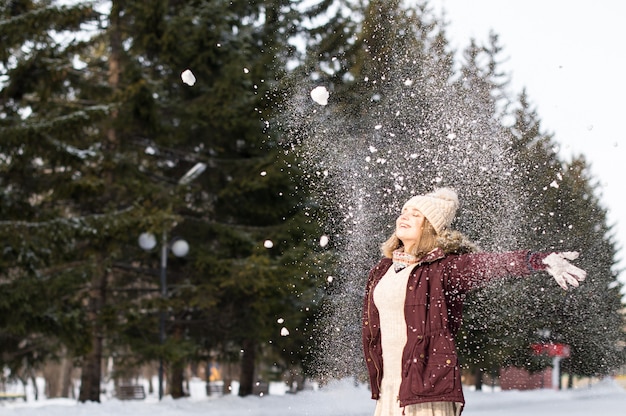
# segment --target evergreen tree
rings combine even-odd
[[[478,304],[470,303],[466,313],[466,326],[461,345],[471,365],[492,370],[508,365],[515,365],[533,371],[540,370],[551,364],[548,358],[534,355],[531,344],[550,342],[564,343],[571,347],[572,357],[564,362],[564,368],[577,375],[606,374],[623,363],[623,355],[618,350],[623,334],[623,318],[620,312],[619,287],[613,267],[615,256],[614,244],[606,223],[606,215],[597,198],[583,158],[578,158],[568,164],[561,161],[557,153],[557,147],[551,136],[543,133],[536,113],[530,109],[526,95],[522,92],[514,117],[515,122],[511,127],[513,153],[516,158],[516,183],[520,184],[520,207],[523,211],[523,224],[518,233],[519,244],[524,248],[537,251],[550,251],[577,250],[583,254],[578,264],[588,272],[588,279],[577,289],[565,292],[543,273],[527,279],[511,280],[478,293]]]
[[[571,375],[584,376],[604,376],[610,374],[624,364],[623,344],[625,337],[623,307],[620,294],[622,286],[618,280],[615,268],[617,250],[610,228],[607,224],[607,215],[597,195],[598,185],[594,183],[589,173],[589,169],[583,157],[578,157],[566,165],[566,173],[558,189],[563,191],[558,207],[562,216],[557,215],[555,219],[561,227],[568,230],[563,239],[565,245],[581,249],[581,263],[588,273],[588,277],[577,291],[569,296],[559,296],[554,303],[561,312],[556,322],[552,323],[553,333],[557,340],[570,346],[572,357],[564,363],[564,367]],[[572,195],[569,199],[565,195]]]
[[[114,95],[117,91],[119,56],[113,53],[104,60],[97,47],[106,37],[98,38],[91,44],[66,36],[81,29],[82,25],[97,25],[99,17],[92,4],[69,6],[26,1],[13,3],[3,10],[3,23],[2,70],[6,80],[2,89],[2,134],[3,176],[5,223],[1,230],[8,249],[3,250],[7,267],[14,270],[17,277],[36,278],[43,285],[58,286],[66,291],[64,304],[49,298],[50,305],[40,310],[21,310],[18,314],[54,316],[61,322],[72,319],[81,323],[73,327],[80,333],[64,338],[69,350],[84,359],[80,400],[98,400],[100,389],[100,365],[104,324],[100,314],[104,304],[107,285],[112,278],[111,261],[119,251],[118,237],[139,221],[142,215],[134,204],[137,185],[133,186],[133,177],[125,176],[132,159],[120,156],[120,143],[114,123],[119,110]],[[81,62],[81,69],[72,63],[82,55],[94,58],[88,62]],[[111,24],[111,33],[115,33],[116,25]],[[80,308],[68,309],[79,304]]]
[[[164,358],[170,365],[172,395],[182,396],[182,365],[209,357],[213,350],[244,351],[240,395],[252,392],[256,352],[277,330],[276,316],[292,316],[294,326],[311,312],[300,302],[287,301],[295,294],[305,297],[315,279],[302,279],[307,266],[302,257],[312,245],[309,233],[316,234],[300,211],[305,195],[289,173],[294,163],[281,157],[260,118],[271,119],[267,92],[289,52],[285,39],[292,33],[293,17],[288,1],[241,3],[210,1],[178,3],[111,2],[109,8],[94,8],[95,3],[67,6],[23,1],[3,10],[3,32],[8,34],[3,49],[2,136],[10,139],[2,142],[5,221],[1,230],[6,244],[3,272],[25,287],[22,275],[53,281],[68,292],[64,305],[47,304],[46,313],[59,314],[80,333],[66,341],[72,353],[83,359],[80,401],[99,400],[101,362],[105,355],[115,354],[118,366]],[[142,231],[186,237],[192,247],[191,259],[170,261],[169,269],[168,299],[156,297],[159,256],[142,254],[135,241]],[[156,335],[158,312],[168,309],[167,341],[161,348]],[[178,180],[197,163],[203,163],[207,171],[189,185]],[[199,82],[192,88],[181,83],[180,72],[191,67]],[[229,331],[209,332],[228,321]],[[273,250],[262,247],[265,239],[275,241]],[[9,327],[9,336],[25,336],[16,329]],[[30,233],[20,242],[16,237],[26,229]],[[74,302],[88,307],[68,310]],[[290,337],[301,345],[297,330]],[[16,309],[14,316],[28,312]]]
[[[451,105],[460,107],[454,111],[460,116],[453,122],[461,125],[468,124],[463,133],[468,149],[461,164],[467,164],[469,159],[474,159],[475,169],[488,172],[487,178],[475,183],[475,178],[480,176],[479,172],[468,175],[459,175],[455,182],[466,183],[463,187],[473,190],[465,194],[456,226],[478,245],[480,250],[495,251],[513,250],[523,248],[518,240],[519,230],[524,225],[523,206],[520,202],[521,187],[518,183],[518,177],[513,174],[518,168],[510,137],[502,123],[509,103],[506,93],[507,76],[499,71],[499,60],[502,49],[496,35],[492,33],[487,45],[479,45],[473,39],[464,50],[459,72],[454,81],[456,95]],[[484,371],[496,373],[502,363],[502,359],[512,352],[507,343],[495,344],[492,339],[499,339],[500,335],[508,331],[504,315],[509,310],[503,307],[501,292],[506,289],[502,285],[496,284],[475,290],[468,294],[465,303],[464,324],[458,337],[458,342],[463,364],[475,377],[476,388],[480,390]]]
[[[567,362],[568,370],[579,375],[590,375],[590,367],[602,375],[618,367],[623,359],[616,349],[623,336],[623,319],[620,315],[619,285],[614,268],[616,250],[607,223],[606,212],[601,206],[584,160],[580,157],[568,163],[561,162],[556,152],[557,147],[550,137],[542,133],[535,113],[530,111],[525,94],[521,95],[514,128],[524,180],[527,212],[526,217],[527,227],[523,237],[531,249],[547,251],[552,250],[576,250],[581,252],[580,266],[588,272],[588,278],[578,289],[565,293],[557,287],[536,279],[529,281],[519,294],[535,310],[530,320],[526,312],[517,319],[526,323],[527,340],[545,341],[536,335],[548,330],[551,335],[548,341],[564,343],[571,346],[572,358]],[[541,288],[539,292],[532,290],[533,286]],[[573,362],[584,363],[576,366]],[[589,310],[597,310],[592,315]]]
[[[310,313],[300,302],[290,302],[291,296],[308,297],[307,292],[316,285],[315,279],[304,278],[307,268],[305,254],[313,249],[310,234],[316,234],[315,228],[302,213],[307,195],[298,184],[297,162],[281,154],[276,146],[277,138],[271,127],[273,108],[279,96],[273,95],[273,89],[291,53],[287,41],[293,33],[294,13],[290,2],[280,1],[232,4],[228,2],[214,1],[182,5],[159,17],[164,34],[147,37],[159,44],[158,62],[168,68],[192,68],[198,80],[197,85],[182,94],[167,92],[167,96],[182,96],[181,102],[172,101],[166,114],[174,113],[176,124],[165,130],[178,140],[177,148],[194,149],[207,164],[207,170],[197,181],[203,193],[186,195],[185,222],[180,227],[197,249],[194,261],[183,269],[183,280],[194,289],[179,292],[185,296],[176,301],[175,318],[179,331],[194,337],[193,344],[206,356],[217,352],[220,359],[234,358],[241,363],[239,395],[251,394],[257,375],[258,357],[273,349],[284,349],[280,342],[269,342],[281,331],[276,319],[293,316],[288,325],[295,325]],[[295,331],[290,332],[295,345],[302,345],[305,339]],[[179,370],[187,357],[172,350]],[[204,305],[206,309],[190,308],[186,303]],[[298,360],[282,363],[286,366],[299,366]],[[269,248],[263,244],[266,240],[273,245]]]

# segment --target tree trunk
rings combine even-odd
[[[81,371],[81,383],[79,397],[80,402],[92,401],[96,402],[100,402],[100,382],[101,378],[100,363],[102,355],[102,338],[94,334],[92,341],[91,351],[84,357],[84,362]]]
[[[45,365],[43,369],[43,376],[45,381],[46,391],[47,398],[70,397],[70,393],[72,381],[72,376],[73,366],[71,361],[68,357],[67,351],[64,348],[61,353],[61,357],[59,361],[50,362]]]
[[[30,375],[31,382],[33,386],[33,390],[34,398],[35,401],[38,401],[39,397],[39,391],[35,374],[31,372]]]
[[[566,370],[568,375],[567,380],[567,389],[573,389],[573,378],[571,361],[568,358],[566,361],[562,363],[563,365],[561,366],[565,372]]]
[[[73,373],[73,366],[72,361],[68,358],[66,354],[61,361],[62,382],[61,383],[61,397],[70,398],[72,397],[73,393],[72,389],[73,383],[72,377]]]
[[[253,394],[255,366],[255,341],[251,339],[245,339],[242,344],[243,353],[240,370],[240,386],[238,395],[242,397]]]
[[[181,398],[185,396],[184,383],[185,379],[184,375],[185,365],[185,358],[170,362],[168,368],[169,380],[169,391],[173,399]],[[183,330],[180,325],[175,325],[171,332],[171,337],[174,345],[180,345],[182,338]]]
[[[62,369],[58,362],[51,362],[47,363],[43,369],[43,375],[45,382],[45,393],[48,398],[56,398],[61,397],[60,386],[60,382],[62,378]]]
[[[92,401],[99,402],[100,398],[101,367],[102,361],[103,339],[103,334],[104,330],[100,315],[100,312],[105,303],[105,298],[107,282],[107,276],[105,270],[94,273],[89,293],[88,308],[88,317],[91,324],[91,348],[84,358],[81,373],[81,383],[79,397],[80,402]]]
[[[185,396],[183,385],[184,381],[184,364],[181,362],[172,362],[170,365],[170,372],[169,370],[170,378],[170,385],[169,383],[171,397],[175,399],[180,398]]]
[[[91,283],[88,304],[88,317],[91,324],[91,348],[83,360],[79,398],[79,402],[92,401],[99,402],[104,329],[100,316],[100,312],[105,304],[105,298],[108,276],[103,266],[106,253],[104,252],[95,259],[103,270],[94,274]],[[120,25],[119,21],[120,15],[120,6],[119,1],[113,0],[109,15],[109,36],[110,50],[108,60],[108,82],[112,91],[118,90],[119,85],[121,44]],[[112,127],[107,130],[107,146],[111,151],[119,145],[115,129]],[[104,172],[105,183],[109,185],[113,183],[112,172]],[[114,110],[111,115],[111,119],[115,119],[118,113]]]
[[[476,391],[480,391],[482,390],[483,380],[483,374],[482,370],[478,367],[476,367],[474,371],[475,381],[475,389]]]

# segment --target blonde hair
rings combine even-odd
[[[428,219],[425,218],[422,226],[422,230],[419,242],[413,246],[409,253],[419,258],[423,257],[434,249],[438,247],[438,235],[435,229]],[[403,246],[402,243],[396,235],[394,231],[390,237],[381,245],[381,250],[383,255],[388,258],[392,258],[394,251]]]

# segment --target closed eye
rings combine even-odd
[[[414,208],[405,208],[401,211],[401,215],[410,215],[414,217],[421,217],[422,215],[422,214],[418,209]]]

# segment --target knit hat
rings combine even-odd
[[[446,228],[450,226],[454,218],[459,205],[458,197],[456,192],[449,188],[440,188],[432,192],[425,195],[420,195],[412,197],[404,204],[403,209],[408,206],[417,208],[426,218],[432,225],[438,235]]]

